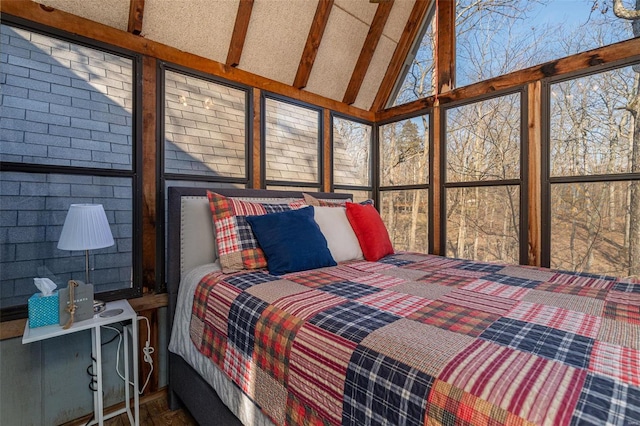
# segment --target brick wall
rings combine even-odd
[[[0,158],[6,162],[127,170],[132,170],[132,95],[131,90],[132,64],[130,60],[92,49],[11,27],[2,24],[0,32]],[[84,253],[58,250],[56,246],[69,205],[73,203],[98,203],[104,205],[116,243],[114,247],[92,251],[90,266],[95,269],[90,278],[100,292],[131,286],[132,273],[132,179],[128,177],[104,177],[77,175],[8,172],[2,171],[0,178],[0,307],[24,304],[28,296],[38,291],[33,284],[33,277],[48,276],[64,287],[70,278],[84,280]]]

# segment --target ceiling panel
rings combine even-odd
[[[395,0],[383,32],[384,36],[388,37],[396,43],[400,40],[402,33],[414,6],[415,0]]]
[[[317,7],[317,1],[302,0],[275,1],[271,0],[255,0],[240,63],[238,68],[291,85],[294,80],[298,66]]]
[[[324,33],[309,80],[305,90],[336,100],[342,100],[369,29],[369,26],[340,8],[334,6],[330,15],[327,27]]]
[[[376,3],[372,3],[368,0],[334,0],[334,8],[337,7],[350,14],[368,25],[370,25],[373,20],[378,4]]]
[[[36,2],[60,10],[125,31],[127,30],[129,14],[129,8],[130,0],[33,0]]]
[[[294,81],[319,0],[255,0],[238,68],[291,86]],[[172,47],[222,63],[226,61],[240,0],[145,0],[142,31],[141,36]],[[367,0],[334,0],[328,23],[319,47],[305,90],[338,101],[343,99],[378,5]],[[416,0],[395,0],[381,37],[353,106],[369,110]],[[125,31],[128,23],[130,0],[34,0],[40,3]]]
[[[397,45],[398,44],[385,37],[381,37],[368,70],[366,74],[355,102],[353,106],[364,109],[369,110],[377,94],[378,90],[386,72],[390,61]]]
[[[163,0],[145,0],[143,26],[141,35],[152,40],[169,45],[178,49],[224,63],[226,59],[238,9],[239,0],[212,1],[208,0],[172,1]]]

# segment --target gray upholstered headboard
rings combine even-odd
[[[169,187],[168,192],[167,289],[170,300],[170,313],[172,319],[173,311],[172,298],[177,296],[178,289],[182,275],[194,267],[215,261],[216,250],[212,220],[205,188],[177,187]],[[294,199],[303,198],[303,193],[294,191],[281,191],[246,189],[230,189],[212,188],[211,190],[226,196],[244,198]],[[316,197],[323,199],[349,199],[351,194],[327,193],[311,193]]]

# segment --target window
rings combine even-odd
[[[333,152],[333,184],[334,190],[352,193],[355,197],[367,199],[371,197],[372,185],[371,165],[372,125],[336,116],[332,116],[333,126],[332,144]]]
[[[632,65],[621,68],[553,83],[549,89],[550,115],[549,165],[550,185],[549,198],[550,224],[550,267],[581,272],[622,276],[640,276],[640,135],[637,130],[638,104],[639,97],[637,83],[638,76]]]
[[[173,176],[197,176],[209,180],[248,180],[247,131],[247,91],[209,80],[203,77],[166,69],[164,75],[164,132],[165,136],[164,163],[164,173]]]
[[[429,177],[429,116],[425,115],[379,126],[379,161],[380,203],[378,207],[389,232],[395,250],[428,252],[428,199]]]
[[[416,39],[420,41],[413,48],[396,84],[396,87],[390,97],[391,106],[404,104],[418,99],[427,97],[433,94],[435,90],[434,83],[434,69],[435,35],[434,14],[431,12],[426,15],[423,25],[422,36]]]
[[[321,188],[321,143],[322,137],[321,130],[321,115],[320,110],[298,104],[288,100],[264,96],[264,157],[265,165],[264,170],[266,185],[270,187],[279,186]]]
[[[163,63],[160,67],[162,71],[164,90],[162,94],[163,114],[162,131],[164,135],[163,164],[163,173],[159,184],[164,191],[163,198],[164,206],[168,206],[168,187],[179,186],[210,188],[246,188],[250,179],[251,164],[250,157],[250,130],[247,111],[250,104],[250,92],[248,88],[235,86],[213,79],[209,76],[177,66]],[[165,234],[157,237],[166,241],[168,229],[164,228]],[[166,273],[167,262],[161,262],[163,266],[161,273]],[[164,277],[158,277],[157,282],[164,283]],[[167,218],[167,208],[164,207],[165,222]],[[165,248],[161,254],[166,255]]]
[[[520,94],[516,93],[452,108],[446,110],[446,176],[445,184],[446,204],[446,256],[488,261],[500,261],[518,264],[520,259],[521,173],[521,143]]]
[[[139,119],[135,111],[139,58],[124,52],[86,44],[81,40],[70,40],[7,24],[3,16],[1,52],[2,105],[0,155],[0,180],[2,199],[0,206],[0,280],[2,287],[0,302],[4,318],[22,314],[28,298],[38,291],[33,284],[33,277],[49,277],[62,289],[69,279],[85,280],[85,252],[69,252],[57,249],[57,243],[70,203],[103,203],[115,242],[114,247],[90,251],[90,275],[95,293],[108,300],[140,294],[140,265],[134,254],[140,242],[134,236],[138,187],[136,144],[135,124]]]
[[[488,1],[456,0],[456,54],[457,86],[459,87],[560,58],[634,37],[631,25],[633,21],[615,17],[611,1],[598,2],[591,0],[554,0],[548,1],[538,0]],[[623,1],[624,5],[631,9],[635,2]]]

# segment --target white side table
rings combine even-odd
[[[55,337],[90,329],[92,338],[93,371],[96,375],[97,389],[93,394],[94,410],[94,419],[89,425],[97,424],[102,426],[105,420],[127,412],[130,424],[139,426],[138,343],[138,330],[137,315],[126,299],[107,303],[105,311],[100,314],[96,314],[93,318],[74,323],[69,329],[65,330],[59,325],[53,325],[35,328],[29,328],[28,321],[25,327],[22,342],[24,344],[49,339]],[[101,327],[122,321],[130,321],[130,325],[125,326],[123,332],[124,346],[125,392],[125,407],[106,416],[104,415],[103,398]],[[131,338],[131,354],[133,362],[132,371],[134,387],[133,392],[134,401],[132,410],[130,398],[129,359],[129,346],[127,332]],[[104,314],[116,310],[123,310],[118,315],[110,316]]]

